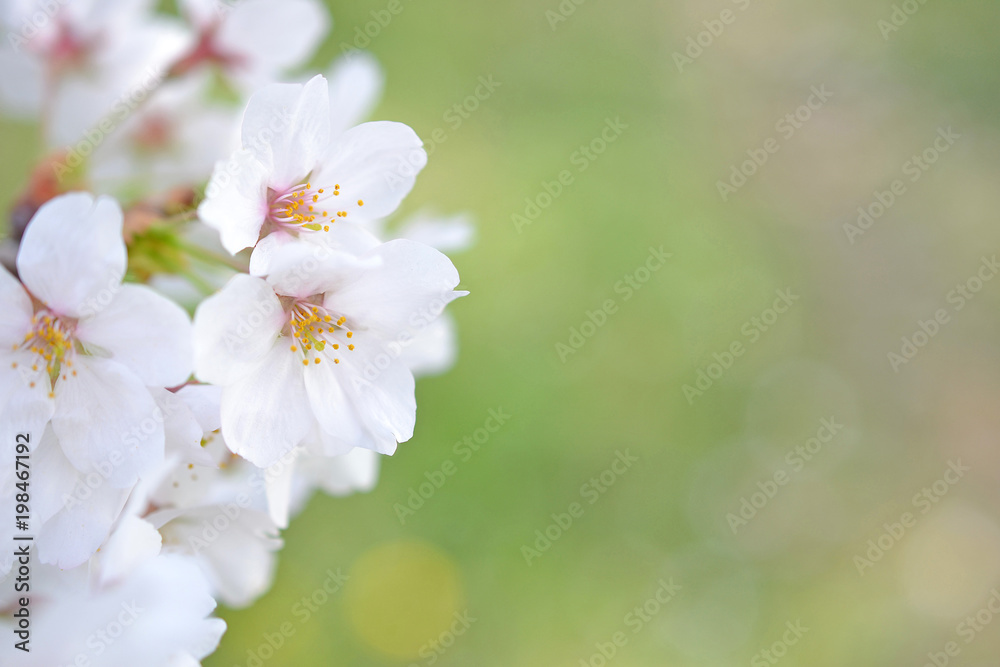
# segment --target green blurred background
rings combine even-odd
[[[885,40],[878,24],[893,14],[893,2],[846,0],[816,3],[713,0],[662,2],[562,1],[567,20],[549,23],[560,1],[401,0],[403,9],[369,44],[389,78],[377,117],[407,122],[426,140],[437,127],[445,131],[404,210],[470,211],[477,219],[477,244],[454,258],[471,296],[451,306],[460,328],[460,362],[447,375],[419,380],[417,435],[384,464],[376,491],[347,498],[317,497],[287,531],[273,590],[249,610],[220,610],[230,628],[208,666],[250,665],[286,623],[293,630],[264,665],[602,667],[770,665],[871,666],[932,664],[995,665],[1000,651],[1000,624],[959,625],[982,608],[1000,583],[998,282],[989,282],[959,311],[947,296],[1000,248],[1000,117],[1000,4],[978,0],[930,0]],[[0,204],[7,206],[23,186],[35,139],[23,125],[1,124]],[[321,71],[387,1],[330,3],[336,27],[314,63]],[[781,148],[725,203],[716,185],[771,136]],[[898,177],[907,191],[852,244],[844,228]],[[887,358],[941,308],[950,316],[918,354],[895,371]],[[949,126],[961,137],[914,183],[902,169]],[[674,56],[726,9],[734,20],[680,72]],[[833,96],[787,139],[775,125],[823,85]],[[453,475],[403,524],[396,508],[449,461]],[[576,501],[583,513],[528,565],[523,550]],[[490,75],[501,85],[455,129],[444,116]],[[565,169],[574,180],[527,226],[512,221]],[[616,310],[572,355],[557,347],[610,298]],[[511,416],[467,461],[453,447],[485,426],[491,408]],[[661,247],[673,256],[626,300],[620,284]],[[583,172],[577,151],[599,137],[609,118],[628,126]],[[639,459],[595,499],[588,481],[609,469],[618,451]],[[344,588],[306,614],[303,605],[338,568],[351,577]],[[807,461],[796,454],[830,417],[843,427]],[[772,495],[745,525],[732,523],[744,499],[771,489]],[[720,376],[690,402],[682,387],[695,384],[700,368]],[[744,351],[721,374],[708,366],[738,341]],[[787,312],[769,320],[777,289],[799,297]],[[666,604],[648,603],[670,579],[681,588]],[[954,484],[944,482],[950,462],[969,468]]]

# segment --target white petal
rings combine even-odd
[[[218,293],[202,302],[196,311],[194,321],[194,350],[196,375],[203,381],[224,386],[252,369],[247,365],[257,363],[271,350],[286,318],[280,302],[271,287],[262,279],[240,274],[236,276]]]
[[[255,369],[235,383],[224,388],[222,400],[222,432],[231,451],[245,458],[258,467],[264,468],[270,466],[301,442],[313,425],[314,419],[310,410],[304,385],[301,353],[290,352],[290,346],[279,341]]]
[[[314,234],[313,237],[321,240],[323,245],[332,249],[348,252],[358,255],[365,254],[381,245],[382,241],[368,229],[360,224],[353,224],[345,221],[341,221],[331,225],[330,232],[325,232],[321,234]]]
[[[283,230],[276,230],[259,240],[253,250],[250,259],[248,270],[251,276],[265,277],[270,271],[272,259],[277,250],[286,245],[296,242],[296,238]]]
[[[268,0],[246,0],[235,5],[232,11],[226,17],[216,37],[218,48],[225,53],[235,53],[251,61],[251,67],[257,67],[272,75],[301,65],[317,48],[330,27],[329,17],[324,7],[314,0],[283,0],[279,3]]]
[[[400,357],[403,363],[418,377],[440,374],[448,370],[454,365],[457,354],[457,334],[453,318],[446,312],[416,332],[409,344],[402,346]]]
[[[335,61],[327,74],[329,85],[332,135],[336,137],[370,117],[381,97],[384,87],[385,75],[376,58],[368,52],[356,51],[345,55]]]
[[[32,457],[31,463],[34,471],[33,488],[35,518],[44,523],[64,509],[70,498],[88,495],[89,488],[80,477],[78,472],[66,458],[52,429],[46,428]],[[99,484],[104,478],[97,477],[95,481]]]
[[[206,192],[206,197],[197,210],[201,221],[219,232],[221,241],[226,250],[234,254],[245,248],[255,246],[268,211],[267,190],[268,169],[250,151],[240,150],[233,154],[229,160],[217,162]]]
[[[346,132],[334,140],[312,180],[326,188],[333,184],[341,186],[341,195],[336,204],[348,214],[348,219],[370,220],[387,216],[393,212],[413,187],[417,175],[427,163],[427,157],[422,142],[412,129],[401,123],[381,121],[362,124]]]
[[[193,369],[192,331],[189,317],[180,307],[147,287],[139,285],[122,285],[109,304],[89,318],[80,321],[76,335],[88,348],[93,345],[111,353],[113,359],[131,369],[148,386],[170,387],[180,385],[190,377]]]
[[[258,242],[251,256],[249,271],[254,276],[271,276],[272,284],[284,284],[284,279],[277,276],[282,273],[289,271],[289,267],[297,274],[318,262],[329,265],[335,255],[346,261],[342,253],[348,253],[357,257],[378,247],[381,242],[376,236],[362,226],[341,220],[331,225],[328,232],[304,232],[297,238],[284,231],[272,232]],[[372,257],[369,261],[353,262],[352,266],[377,266],[381,260]],[[289,295],[297,294],[298,287],[291,292],[280,292]],[[303,246],[296,249],[285,249],[290,245]],[[333,273],[338,275],[345,272],[334,268]],[[283,255],[282,260],[277,260],[279,255]]]
[[[11,275],[4,267],[0,264],[0,319],[0,349],[9,349],[15,343],[20,344],[24,342],[25,335],[31,327],[31,320],[33,312],[31,301],[20,282]]]
[[[289,296],[306,297],[337,289],[357,279],[363,270],[377,268],[381,263],[381,258],[372,256],[362,258],[350,253],[330,249],[315,243],[299,241],[284,245],[272,254],[267,280],[277,293]]]
[[[187,653],[180,653],[172,656],[166,666],[167,667],[202,667],[202,663],[189,654]]]
[[[96,200],[87,193],[72,193],[57,197],[43,205],[29,223],[23,237],[17,261],[20,278],[31,293],[62,315],[77,317],[89,315],[108,302],[120,286],[126,263],[126,250],[122,235],[123,216],[119,205],[112,198],[100,197]]]
[[[58,381],[55,388],[55,413],[52,419],[53,428],[67,457],[80,472],[88,473],[110,464],[109,484],[122,489],[134,484],[140,475],[152,471],[163,462],[164,454],[164,432],[163,415],[143,383],[125,367],[111,360],[78,355],[73,368],[78,374]]]
[[[99,582],[103,585],[124,579],[140,564],[153,558],[160,553],[162,541],[160,534],[150,523],[135,516],[123,516],[121,520],[101,550]]]
[[[413,375],[401,361],[380,345],[380,341],[372,337],[356,333],[354,337],[356,349],[340,356],[344,374],[341,385],[349,398],[360,421],[365,425],[370,438],[354,444],[388,455],[394,453],[397,443],[407,441],[412,437],[416,414]]]
[[[215,591],[223,602],[232,607],[245,607],[270,588],[273,579],[276,561],[274,552],[283,544],[277,537],[277,527],[265,514],[249,509],[242,509],[236,517],[226,513],[227,509],[220,505],[212,505],[193,510],[161,527],[166,543],[183,547],[185,551],[193,550]],[[217,538],[207,541],[204,526],[219,522],[218,516],[226,519],[225,530],[217,530]]]
[[[324,445],[331,438],[335,438],[344,444],[344,450],[360,446],[368,439],[366,427],[361,421],[352,402],[348,397],[340,382],[350,382],[350,376],[340,364],[329,363],[331,359],[327,358],[324,363],[305,369],[305,384],[311,408],[325,434]],[[345,350],[346,355],[352,353]]]
[[[302,449],[297,447],[279,461],[268,468],[265,478],[265,489],[269,516],[276,526],[283,529],[288,526],[293,481],[298,464],[297,459],[302,455]]]
[[[114,522],[120,514],[128,495],[127,489],[116,489],[106,485],[95,489],[90,497],[71,508],[63,510],[43,525],[36,541],[41,562],[56,565],[62,569],[74,568],[86,562],[99,549],[106,539]]]
[[[378,268],[364,273],[359,279],[328,295],[324,305],[347,316],[349,326],[374,330],[387,339],[395,337],[404,332],[414,335],[428,323],[439,316],[449,302],[466,293],[452,291],[459,281],[458,272],[448,258],[437,250],[415,242],[400,239],[389,242],[372,251],[371,255],[381,258],[383,264]]]
[[[195,559],[177,554],[162,554],[142,564],[126,579],[106,587],[86,586],[70,590],[61,590],[46,606],[40,598],[32,609],[34,637],[59,638],[55,641],[32,645],[32,653],[44,651],[47,655],[29,663],[35,665],[59,665],[82,664],[77,658],[91,656],[91,665],[120,666],[140,666],[167,665],[174,655],[185,654],[201,659],[215,649],[225,628],[223,620],[207,617],[215,607],[209,586]],[[109,627],[117,638],[113,641],[101,640],[102,635],[109,639]],[[120,633],[114,630],[128,624]]]
[[[204,434],[217,430],[221,427],[220,407],[221,403],[221,387],[210,385],[187,385],[176,392],[177,397],[183,400],[197,420]]]
[[[320,74],[305,84],[271,84],[261,89],[250,99],[243,119],[242,138],[244,148],[252,152],[269,172],[268,186],[275,191],[283,192],[304,182],[329,147],[330,137],[329,98],[326,81]]]
[[[380,455],[368,449],[357,448],[344,455],[335,457],[310,457],[302,471],[327,493],[334,496],[342,496],[357,492],[367,492],[373,489],[377,480],[380,462]]]
[[[45,495],[56,496],[36,508],[42,516],[46,517],[36,540],[41,562],[56,565],[63,569],[73,568],[88,560],[106,540],[114,523],[121,513],[129,493],[128,489],[113,488],[99,471],[85,475],[76,470],[63,454],[56,437],[46,437],[33,462],[35,469],[34,481],[37,496]],[[59,504],[52,503],[57,498]]]
[[[53,415],[54,401],[50,398],[51,384],[43,362],[39,365],[37,356],[27,350],[0,354],[0,414],[4,415],[0,423],[0,455],[9,461],[14,454],[16,438],[20,434],[27,434],[30,439],[29,445],[32,450],[41,440],[44,428]],[[33,366],[37,366],[38,370],[33,370]]]
[[[179,394],[160,388],[150,388],[150,392],[159,407],[164,419],[165,441],[165,451],[169,459],[168,466],[172,463],[191,464],[214,467],[215,461],[201,445],[202,439],[205,432],[192,410]]]

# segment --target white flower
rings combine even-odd
[[[220,231],[222,244],[232,253],[256,246],[251,262],[251,274],[265,275],[275,249],[297,238],[323,243],[322,235],[343,221],[376,220],[393,212],[413,186],[417,174],[427,162],[421,141],[407,125],[390,122],[363,123],[332,140],[329,89],[325,78],[318,75],[305,84],[276,84],[263,88],[250,99],[242,126],[243,148],[228,161],[217,164],[205,200],[199,208],[200,219]]]
[[[221,67],[234,83],[246,89],[272,82],[288,71],[304,63],[318,47],[329,30],[330,20],[322,3],[313,0],[181,0],[181,10],[199,33],[199,43],[182,65],[181,69],[208,61]]]
[[[215,650],[226,628],[225,621],[210,616],[216,605],[203,575],[191,559],[175,555],[157,555],[156,532],[136,519],[115,534],[117,544],[108,543],[116,555],[102,559],[108,567],[100,568],[98,577],[88,577],[84,567],[64,572],[50,566],[34,566],[32,576],[30,653],[14,649],[13,623],[9,616],[0,621],[0,627],[7,639],[0,648],[0,663],[29,667],[46,667],[87,664],[96,667],[117,667],[121,666],[166,667],[177,664],[194,664]]]
[[[384,244],[345,223],[333,236],[349,238],[337,251],[302,243],[287,244],[275,253],[267,280],[245,275],[237,276],[218,294],[201,303],[194,317],[196,372],[201,380],[223,386],[222,429],[230,449],[262,468],[272,464],[313,433],[318,432],[325,456],[339,455],[359,446],[390,455],[399,443],[412,437],[415,415],[414,376],[399,359],[399,348],[419,322],[435,320],[450,301],[466,293],[453,291],[460,278],[449,259],[432,248],[401,239]],[[360,245],[365,238],[369,249],[356,255],[342,248]]]
[[[137,490],[138,499],[132,506],[133,511],[143,511],[148,505],[158,509],[144,517],[161,534],[164,553],[178,553],[192,556],[202,569],[214,592],[225,604],[234,607],[246,607],[271,587],[276,566],[276,552],[283,544],[277,536],[278,528],[267,514],[264,494],[251,486],[251,476],[256,469],[229,453],[218,435],[220,390],[208,385],[189,385],[175,393],[163,392],[158,401],[167,417],[167,440],[168,460],[161,473]]]
[[[96,147],[90,158],[88,177],[96,191],[109,194],[145,192],[164,192],[174,187],[204,181],[209,177],[216,161],[232,152],[239,145],[237,113],[226,108],[206,103],[207,77],[194,75],[164,84],[142,107],[137,109]]]
[[[41,0],[14,0],[2,16],[7,37],[0,48],[0,99],[8,110],[30,116],[46,111],[49,146],[61,147],[77,142],[107,114],[120,107],[127,111],[130,101],[138,97],[166,73],[167,68],[189,45],[191,35],[177,22],[153,14],[153,0],[75,0],[68,2]]]
[[[127,255],[122,236],[122,212],[115,201],[74,192],[49,201],[36,214],[25,231],[16,263],[23,286],[4,270],[0,270],[0,399],[4,415],[4,447],[11,447],[14,432],[31,433],[33,447],[39,444],[45,424],[50,422],[63,454],[75,469],[85,474],[110,469],[106,476],[111,487],[126,488],[163,461],[164,431],[156,404],[147,387],[176,386],[186,381],[191,371],[190,321],[178,306],[144,286],[122,284]]]

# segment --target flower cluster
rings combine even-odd
[[[459,273],[443,251],[460,251],[472,241],[468,220],[423,213],[402,222],[392,219],[428,159],[415,131],[398,122],[365,122],[381,95],[383,76],[372,56],[357,52],[338,59],[323,76],[299,72],[330,28],[330,20],[317,0],[180,0],[180,18],[157,14],[152,0],[11,0],[0,9],[0,23],[11,38],[0,47],[0,108],[39,121],[51,152],[39,163],[13,211],[0,271],[0,575],[9,581],[30,562],[30,583],[0,589],[0,627],[17,636],[19,598],[31,593],[31,652],[6,641],[0,651],[24,665],[196,665],[219,645],[226,623],[212,616],[216,605],[247,606],[270,588],[281,532],[317,490],[337,496],[372,489],[382,456],[413,436],[416,412],[414,377],[449,369],[455,358],[455,324],[443,310],[458,296]]]

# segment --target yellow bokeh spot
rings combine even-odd
[[[349,622],[356,635],[375,651],[389,657],[404,660],[417,659],[421,648],[436,639],[452,625],[456,615],[464,611],[464,600],[457,566],[449,556],[433,545],[423,541],[403,540],[377,546],[363,554],[354,565],[345,589],[345,601]]]

